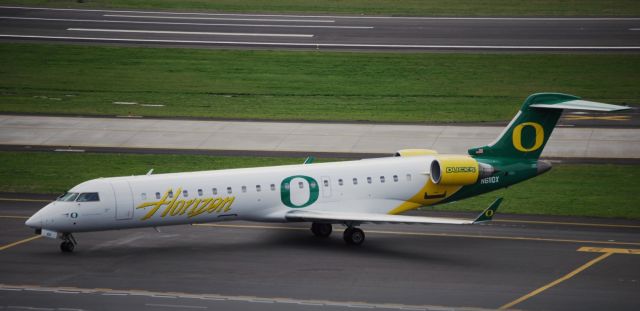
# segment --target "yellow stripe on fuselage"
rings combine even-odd
[[[428,178],[424,186],[414,195],[406,201],[401,204],[387,213],[393,215],[398,214],[424,206],[427,206],[435,204],[450,197],[463,187],[459,185],[438,185],[432,182],[430,177]]]

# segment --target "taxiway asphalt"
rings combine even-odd
[[[143,148],[149,150],[216,150],[221,151],[322,153],[343,154],[392,154],[397,150],[415,148],[434,149],[441,153],[466,153],[467,149],[491,143],[503,130],[504,126],[482,126],[359,124],[298,122],[266,122],[189,120],[70,117],[0,115],[0,145],[25,146],[67,146],[60,151],[81,151],[85,147]],[[640,159],[640,128],[571,128],[563,127],[555,129],[542,155],[546,157],[563,158]]]
[[[587,17],[583,18],[561,17],[539,18],[485,17],[414,17],[247,14],[209,13],[127,10],[100,10],[33,8],[0,6],[0,39],[4,40],[97,43],[158,46],[293,49],[298,49],[436,51],[618,51],[639,52],[640,17]]]
[[[497,309],[503,307],[530,310],[637,310],[640,306],[637,294],[640,289],[640,223],[636,221],[497,215],[496,221],[488,225],[450,226],[363,225],[368,240],[360,247],[349,247],[343,243],[339,227],[329,239],[315,239],[304,224],[266,224],[242,222],[229,222],[209,225],[163,227],[160,234],[151,228],[76,234],[79,244],[74,254],[59,253],[57,241],[34,237],[23,221],[45,203],[46,198],[26,196],[22,201],[0,199],[0,309],[56,309],[111,310],[120,306],[142,310],[211,309],[240,310],[346,310],[358,309],[407,310],[465,310],[469,308]],[[462,217],[473,217],[469,214],[457,214]]]

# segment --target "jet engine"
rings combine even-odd
[[[430,173],[431,179],[433,183],[441,185],[468,185],[476,183],[479,179],[491,176],[496,171],[491,165],[480,163],[473,158],[468,156],[453,156],[444,156],[438,157],[431,162]]]

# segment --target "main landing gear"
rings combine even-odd
[[[343,234],[343,238],[346,243],[350,245],[360,245],[364,242],[365,238],[364,232],[360,229],[352,226],[348,226],[345,230]],[[325,238],[330,236],[332,232],[332,225],[325,223],[318,223],[314,222],[311,226],[311,231],[315,236]]]
[[[365,238],[365,234],[364,234],[363,230],[360,229],[355,227],[349,227],[344,231],[343,236],[343,238],[346,243],[350,245],[360,245],[364,242]]]
[[[74,252],[73,251],[77,242],[71,233],[64,233],[61,237],[63,241],[60,245],[61,252],[68,253]]]

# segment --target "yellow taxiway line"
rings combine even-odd
[[[51,202],[52,200],[34,199],[30,199],[12,198],[1,198],[0,196],[0,201],[5,201],[24,202]]]
[[[601,255],[593,259],[567,274],[562,277],[539,288],[519,298],[500,307],[500,310],[508,309],[529,299],[552,287],[553,287],[571,278],[599,262],[616,253],[623,254],[636,254],[640,255],[640,249],[605,248],[591,247],[581,247],[576,251],[587,252],[593,252],[602,253]]]
[[[43,236],[38,235],[37,236],[33,236],[29,238],[18,241],[2,246],[0,246],[0,251],[2,251],[15,246],[35,240],[42,237]]]
[[[4,215],[0,215],[0,218],[17,219],[27,219],[30,217],[22,216],[18,216]]]
[[[515,223],[535,224],[556,225],[584,226],[595,227],[603,227],[624,228],[640,228],[640,225],[632,225],[610,224],[588,223],[570,222],[566,222],[544,221],[536,221],[518,220],[498,219],[496,220],[492,220],[492,222]]]
[[[640,249],[630,249],[614,248],[610,248],[588,247],[582,247],[577,250],[583,252],[611,253],[628,254],[640,255]]]
[[[534,241],[553,242],[572,243],[581,244],[585,243],[592,244],[623,245],[640,246],[640,242],[628,242],[606,241],[578,240],[528,237],[506,236],[475,235],[461,234],[436,233],[422,232],[407,232],[395,231],[373,230],[367,230],[368,233],[396,235],[415,236],[455,237],[468,238],[493,239],[504,240],[517,240]],[[249,229],[261,229],[284,230],[300,230],[305,231],[309,230],[308,228],[266,225],[244,225],[222,224],[207,223],[203,224],[192,224],[194,226],[230,228]]]

